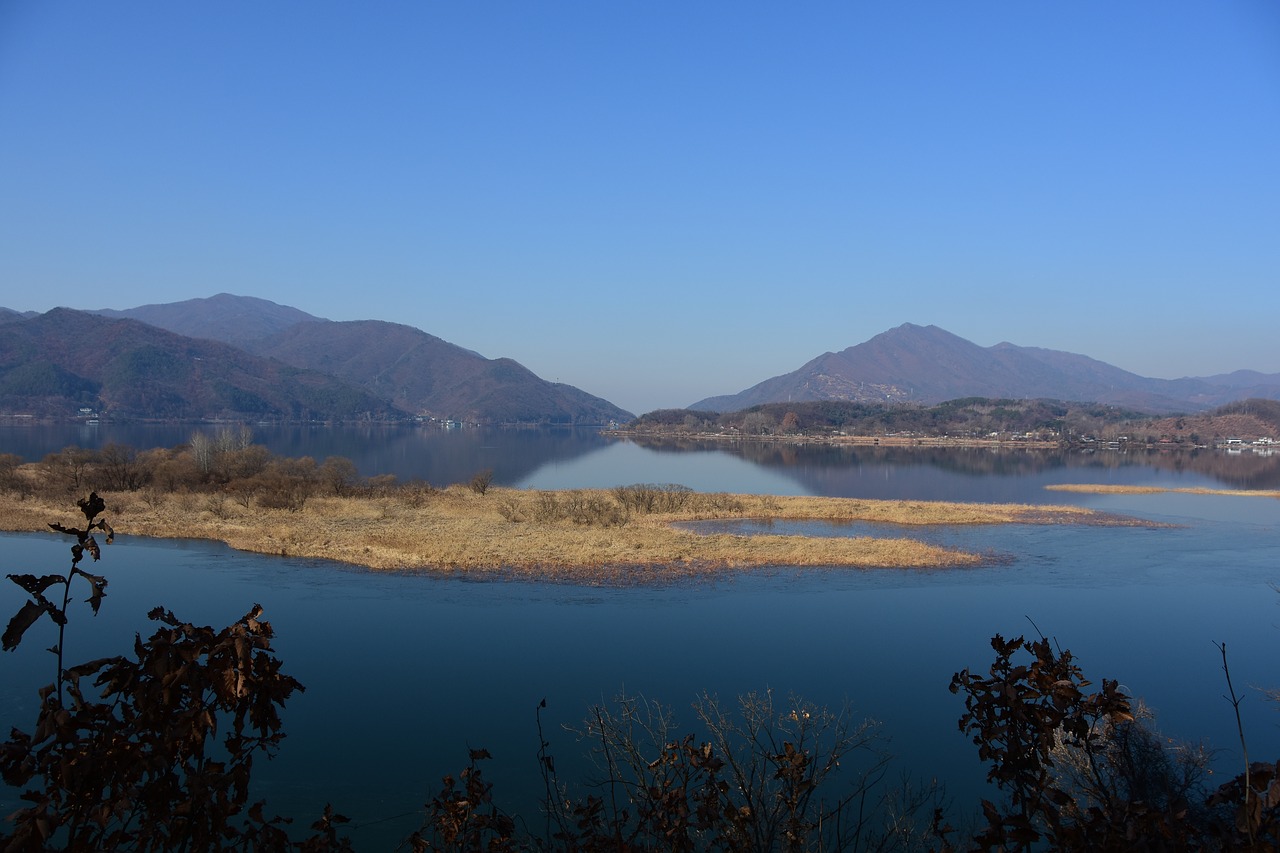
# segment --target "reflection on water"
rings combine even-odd
[[[546,697],[545,727],[561,770],[572,776],[581,747],[560,726],[579,722],[588,706],[624,690],[666,700],[688,724],[688,703],[703,689],[727,698],[764,687],[834,705],[849,700],[859,714],[884,720],[902,769],[946,780],[960,805],[972,805],[985,775],[967,738],[955,731],[962,701],[946,691],[952,672],[990,664],[989,636],[1031,633],[1033,623],[1073,651],[1092,680],[1113,676],[1153,705],[1170,734],[1211,739],[1224,771],[1239,763],[1234,718],[1225,700],[1215,641],[1227,643],[1237,684],[1280,685],[1273,661],[1280,616],[1272,583],[1280,579],[1280,503],[1270,499],[1150,495],[1099,496],[1106,507],[1180,525],[1163,529],[1017,525],[943,528],[924,534],[946,544],[1012,555],[1010,562],[977,569],[933,571],[773,569],[642,588],[607,588],[370,572],[322,563],[241,554],[208,543],[117,541],[99,565],[112,581],[100,617],[81,606],[73,615],[68,651],[74,660],[127,648],[135,632],[150,630],[141,614],[160,602],[194,622],[223,625],[260,601],[278,633],[277,650],[288,670],[308,687],[284,711],[288,738],[279,759],[259,765],[261,790],[275,808],[310,818],[328,801],[365,826],[353,832],[361,849],[385,849],[415,826],[413,812],[437,787],[440,776],[464,766],[467,746],[490,748],[497,794],[523,806],[540,791],[534,709]],[[31,724],[36,687],[51,680],[50,638],[33,633],[18,652],[0,657],[0,727]],[[67,542],[45,535],[0,535],[0,572],[29,571],[66,564]],[[1276,710],[1253,692],[1242,706],[1251,749],[1263,756],[1280,753]],[[778,524],[770,531],[857,535],[861,527]],[[18,588],[6,583],[0,589],[0,618],[22,604]],[[13,796],[0,796],[0,813],[16,806]]]
[[[1009,484],[1016,483],[1013,492],[1050,483],[1097,483],[1251,489],[1280,489],[1280,457],[1229,453],[1213,450],[1174,452],[1147,451],[1033,450],[1010,447],[993,448],[887,447],[767,442],[734,442],[635,438],[635,443],[659,455],[677,453],[729,453],[760,467],[782,473],[802,484],[808,493],[824,495],[924,499],[949,499],[948,494],[961,493],[964,500],[1008,500]]]
[[[961,703],[945,689],[954,671],[990,663],[989,636],[1032,632],[1031,621],[1076,653],[1087,675],[1114,677],[1154,706],[1171,734],[1212,739],[1225,769],[1237,761],[1233,715],[1225,702],[1215,641],[1227,643],[1237,684],[1280,685],[1273,663],[1280,613],[1272,583],[1280,582],[1280,503],[1274,499],[1183,495],[1091,495],[1043,491],[1046,484],[1081,482],[1169,486],[1277,487],[1277,459],[1206,454],[1033,453],[1013,450],[860,448],[773,444],[645,444],[607,439],[592,431],[264,427],[254,437],[277,454],[351,457],[365,475],[389,473],[445,485],[491,467],[500,484],[544,488],[608,487],[636,482],[681,483],[697,490],[916,499],[1074,503],[1179,525],[1160,529],[1073,527],[875,528],[879,535],[906,535],[1011,559],[979,569],[934,571],[776,569],[625,589],[435,578],[241,554],[208,543],[118,541],[100,566],[112,581],[100,616],[75,612],[67,653],[82,660],[128,648],[134,634],[151,630],[142,615],[161,602],[186,619],[223,626],[260,601],[278,632],[277,651],[306,689],[285,711],[288,739],[280,759],[260,765],[261,792],[279,809],[310,819],[328,801],[363,824],[408,814],[355,831],[360,847],[382,850],[414,828],[413,812],[436,787],[440,776],[464,766],[467,746],[487,746],[497,759],[489,772],[499,791],[523,806],[540,790],[534,710],[544,696],[550,705],[544,719],[559,765],[571,776],[581,747],[560,726],[578,722],[588,706],[624,690],[662,699],[683,712],[702,689],[727,697],[764,687],[834,705],[849,699],[860,713],[884,720],[904,769],[945,779],[961,804],[972,804],[984,778],[969,742],[955,731]],[[48,431],[0,426],[0,450],[33,459],[69,444],[170,446],[187,440],[191,427],[121,427],[105,424]],[[33,633],[20,651],[0,657],[0,731],[33,721],[37,687],[51,680],[50,639]],[[66,565],[68,544],[48,535],[2,535],[0,572],[41,572]],[[1280,751],[1276,711],[1253,693],[1243,707],[1252,749],[1264,756]],[[859,536],[866,526],[774,524],[770,531]],[[0,583],[0,619],[6,620],[24,600],[16,586]],[[0,794],[0,814],[17,806],[12,796]],[[750,522],[734,522],[721,529],[747,533]]]
[[[276,454],[322,459],[334,455],[351,458],[363,475],[393,474],[402,479],[421,479],[439,485],[468,481],[478,470],[493,469],[496,484],[532,488],[606,488],[640,482],[682,484],[698,490],[881,498],[1044,503],[1044,484],[1089,483],[1252,489],[1280,489],[1280,456],[1202,452],[1036,451],[1011,448],[862,447],[809,444],[606,438],[593,429],[443,429],[426,426],[345,426],[256,426],[253,438]],[[174,446],[188,441],[195,427],[188,425],[62,425],[23,427],[0,424],[0,453],[14,453],[31,461],[70,444],[93,448],[112,441],[138,448]],[[1078,502],[1083,499],[1058,494],[1053,502]]]

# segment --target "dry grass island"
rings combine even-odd
[[[993,556],[960,552],[916,541],[895,527],[883,537],[827,537],[703,534],[684,529],[679,523],[712,519],[824,520],[834,522],[876,522],[909,527],[926,525],[1059,524],[1146,525],[1142,522],[1075,507],[895,501],[698,493],[674,487],[631,486],[610,490],[537,491],[455,485],[444,489],[398,489],[384,495],[314,496],[297,508],[269,508],[222,493],[136,491],[104,492],[108,518],[118,535],[216,540],[248,552],[332,560],[376,569],[462,572],[604,583],[696,575],[727,569],[775,566],[922,568],[972,566],[992,562]],[[72,500],[34,494],[0,496],[0,528],[11,531],[43,531],[50,522],[81,525]]]
[[[1280,490],[1213,489],[1202,487],[1168,487],[1098,484],[1054,484],[1043,487],[1047,490],[1066,492],[1097,494],[1158,494],[1162,493],[1248,497],[1261,497],[1280,498]]]

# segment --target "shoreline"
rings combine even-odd
[[[944,436],[882,436],[860,435],[778,434],[749,435],[699,432],[680,433],[674,432],[618,429],[614,430],[600,430],[600,435],[623,440],[645,439],[675,441],[752,442],[863,446],[910,447],[997,448],[1003,449],[1014,448],[1037,450],[1058,450],[1084,446],[1055,440],[967,438]]]
[[[1148,527],[1162,525],[1077,507],[690,493],[679,495],[681,506],[619,516],[615,495],[607,490],[542,491],[493,488],[483,495],[452,486],[421,500],[399,496],[347,498],[314,497],[299,511],[244,507],[220,494],[177,493],[144,497],[137,493],[104,493],[107,520],[118,536],[201,539],[222,542],[237,550],[280,556],[331,560],[368,569],[595,582],[621,577],[658,580],[764,567],[931,569],[972,567],[999,562],[1000,557],[933,546],[903,534],[913,526],[1023,524],[1068,524]],[[895,526],[883,536],[832,537],[762,534],[700,534],[675,526],[677,522],[748,519],[881,523]],[[56,505],[43,497],[18,498],[0,495],[0,529],[11,532],[48,531],[48,523],[83,524],[71,497]]]

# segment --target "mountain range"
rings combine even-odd
[[[305,420],[402,419],[411,415],[490,423],[603,424],[631,419],[631,413],[569,385],[545,381],[510,358],[489,359],[412,327],[379,321],[334,322],[258,298],[220,294],[214,297],[121,310],[83,311],[61,308],[36,316],[0,309],[0,411],[53,415],[73,413],[81,406],[116,417],[189,419],[236,418]]]
[[[1244,398],[1280,399],[1280,375],[1244,370],[1217,376],[1169,380],[1146,378],[1083,355],[1004,343],[984,348],[936,326],[920,326],[908,323],[841,351],[824,353],[791,372],[770,378],[738,393],[702,399],[688,409],[728,413],[767,403],[832,400],[859,402],[934,404],[965,397],[1050,399],[1104,403],[1154,413],[1198,411]]]
[[[42,314],[0,308],[0,414],[69,415],[83,407],[112,417],[185,419],[392,420],[421,416],[486,423],[599,424],[631,420],[629,412],[573,386],[545,381],[511,358],[491,359],[410,326],[380,321],[332,321],[259,298],[220,294],[211,297],[118,310],[81,311],[64,307]],[[984,348],[935,326],[904,324],[842,351],[824,353],[794,371],[768,379],[738,393],[702,399],[688,408],[726,413],[769,403],[834,400],[856,402],[933,404],[966,397],[1045,399],[1100,403],[1158,414],[1192,412],[1247,398],[1280,399],[1280,375],[1247,370],[1216,376],[1170,380],[1146,378],[1083,355],[1006,343]]]

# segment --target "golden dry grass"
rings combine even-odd
[[[1200,487],[1184,487],[1174,488],[1142,486],[1093,484],[1057,484],[1044,486],[1047,490],[1069,492],[1099,494],[1144,494],[1167,493],[1261,497],[1280,498],[1280,490],[1258,490],[1212,489]]]
[[[978,565],[984,558],[897,536],[848,538],[769,535],[702,535],[673,526],[673,522],[715,518],[754,518],[884,522],[901,525],[1045,523],[1113,524],[1138,523],[1079,508],[740,495],[688,495],[685,508],[660,514],[633,515],[615,526],[580,525],[568,520],[538,521],[538,506],[550,500],[591,500],[617,506],[608,491],[542,492],[494,488],[484,496],[455,486],[422,500],[399,495],[367,498],[312,498],[301,512],[246,507],[221,495],[106,493],[108,520],[121,535],[210,539],[250,552],[327,559],[378,569],[413,569],[476,572],[489,570],[583,579],[646,568],[697,574],[723,568],[770,566],[929,567]],[[0,528],[19,531],[45,530],[50,520],[69,525],[80,523],[71,499],[56,504],[45,498],[0,497]]]

